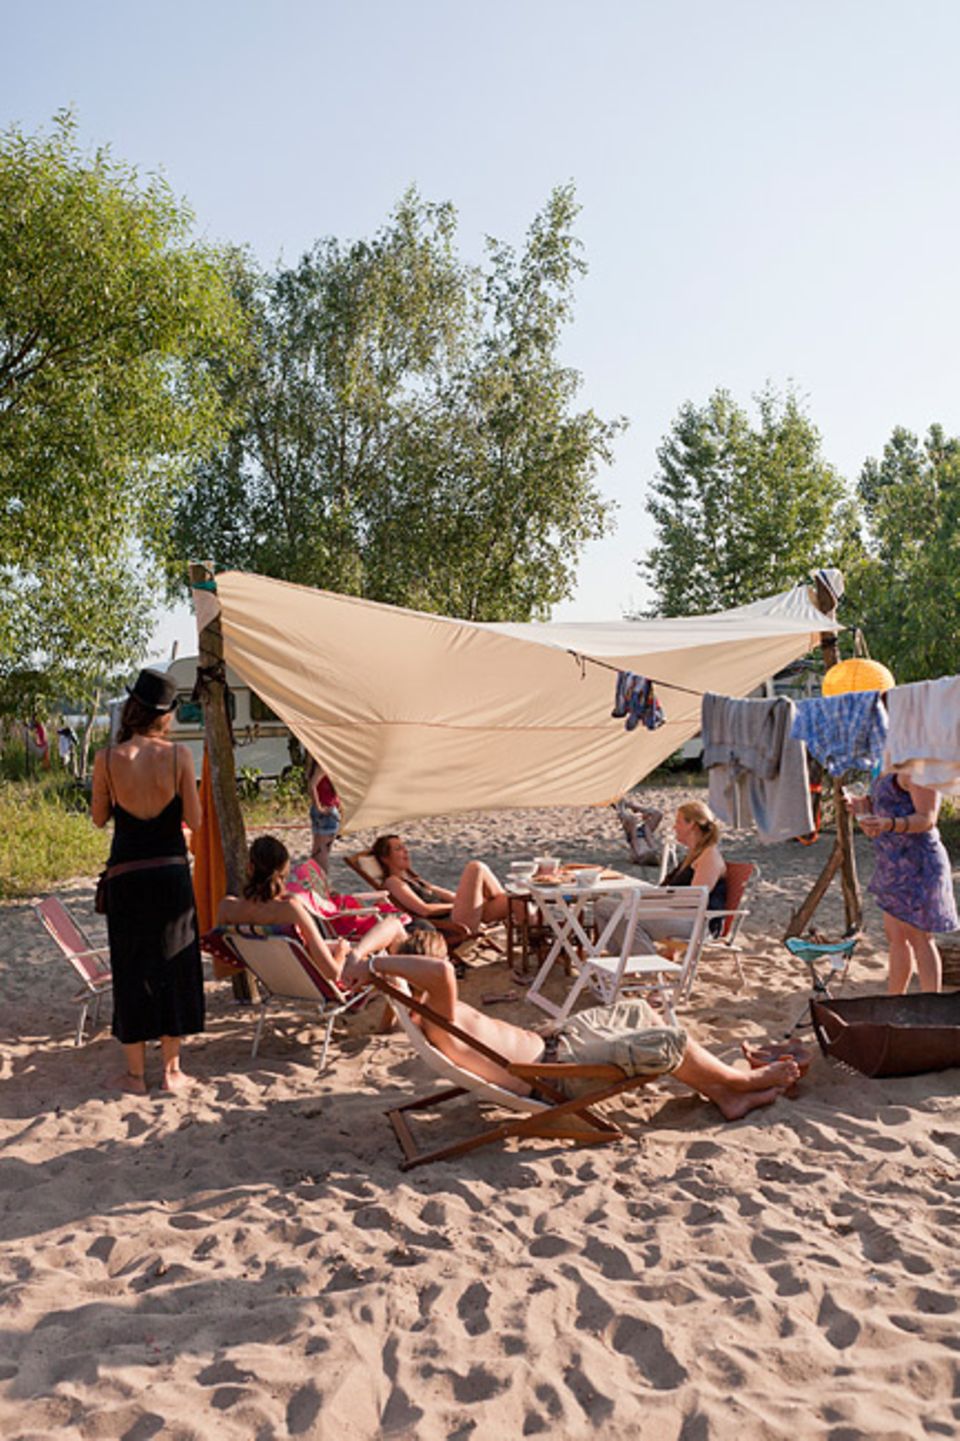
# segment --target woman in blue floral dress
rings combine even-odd
[[[875,870],[868,888],[883,912],[890,956],[888,988],[890,994],[905,994],[914,968],[918,974],[921,990],[933,992],[941,990],[942,964],[932,933],[954,930],[959,925],[949,859],[936,825],[941,797],[937,791],[911,783],[906,773],[888,772],[875,781],[870,797],[847,802],[865,834],[875,841]]]

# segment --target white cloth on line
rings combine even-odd
[[[885,693],[890,723],[882,765],[883,772],[894,770],[906,774],[913,784],[930,787],[944,794],[960,794],[960,676],[949,676],[892,688]]]

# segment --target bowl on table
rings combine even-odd
[[[603,867],[582,866],[577,869],[575,876],[578,887],[583,888],[592,888],[597,884],[603,873]]]
[[[511,863],[509,867],[509,876],[512,883],[522,884],[532,879],[537,869],[537,862],[533,860],[518,860]]]
[[[561,863],[559,858],[554,856],[539,856],[535,858],[535,870],[534,875],[538,877],[545,875],[553,877],[559,872]]]

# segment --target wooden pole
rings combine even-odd
[[[210,763],[214,804],[219,822],[228,889],[233,894],[239,894],[245,877],[247,858],[247,840],[237,789],[234,753],[226,707],[226,689],[222,637],[219,614],[198,633],[198,669],[205,673],[201,688],[205,741]],[[193,562],[189,568],[191,585],[215,580],[212,562]]]
[[[840,871],[847,931],[858,930],[862,922],[862,903],[854,853],[852,821],[844,803],[840,778],[833,778],[833,792],[836,838],[832,852],[806,899],[790,919],[784,939],[802,934],[809,924],[835,873]],[[838,662],[839,653],[836,635],[831,632],[824,632],[819,636],[825,671]],[[815,582],[817,608],[832,618],[836,610],[836,598],[818,575]]]

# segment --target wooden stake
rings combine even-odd
[[[200,688],[206,749],[209,756],[214,806],[219,823],[228,890],[231,894],[240,895],[246,871],[248,849],[243,819],[237,790],[234,753],[227,713],[225,680],[216,678],[223,675],[223,645],[219,614],[198,633],[198,669],[213,670],[214,678],[207,678]],[[248,1002],[256,999],[251,979],[246,972],[231,977],[234,994],[238,1000]],[[189,568],[191,585],[214,580],[213,562],[193,562]]]
[[[836,835],[835,845],[826,863],[802,905],[791,918],[783,939],[802,934],[810,922],[834,875],[840,870],[847,931],[858,929],[862,922],[862,903],[854,853],[852,821],[844,803],[840,778],[833,778],[833,794]],[[838,663],[839,655],[836,634],[824,632],[819,635],[825,670]],[[815,581],[817,608],[831,617],[835,616],[836,604],[833,594],[818,576]]]

